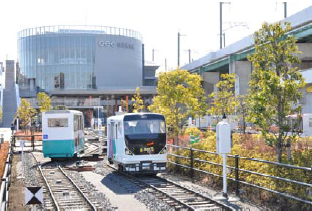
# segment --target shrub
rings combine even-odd
[[[233,134],[233,146],[231,154],[233,155],[237,154],[241,157],[256,158],[263,160],[276,161],[276,153],[274,148],[266,145],[264,139],[259,134],[251,135],[245,135]],[[304,182],[310,184],[312,183],[312,178],[311,173],[303,170],[287,168],[260,162],[251,161],[240,157],[239,162],[239,168],[242,169],[268,175]],[[305,186],[301,186],[293,183],[277,180],[273,178],[260,176],[240,171],[239,174],[239,179],[255,185],[285,193],[308,200],[312,200],[311,189]],[[302,138],[292,144],[292,161],[286,161],[287,157],[286,154],[283,154],[283,161],[292,165],[310,167],[312,166],[312,138]],[[243,195],[252,198],[251,196],[261,195],[260,201],[258,196],[253,198],[259,203],[274,204],[278,201],[282,208],[296,207],[299,203],[269,192],[265,192],[254,188],[248,188]],[[212,152],[216,152],[216,134],[209,132],[208,137],[191,146],[195,149],[199,149]],[[222,167],[206,163],[195,161],[194,164],[194,168],[206,171],[215,174],[222,175]],[[214,154],[194,151],[194,158],[196,158],[219,164],[222,164],[222,157]],[[208,176],[208,183],[218,188],[222,188],[222,182],[220,177],[214,177]],[[169,156],[169,160],[185,165],[190,166],[190,159],[180,158]],[[180,150],[176,152],[183,156],[190,157],[190,150]],[[235,167],[235,160],[232,158],[228,158],[228,166]],[[231,169],[228,173],[228,177],[235,178],[235,172]],[[188,169],[180,169],[181,174],[189,174]],[[229,188],[233,190],[234,186],[234,182],[229,181]],[[172,168],[173,164],[168,167]]]

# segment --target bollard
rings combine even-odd
[[[0,146],[0,150],[1,148],[1,147],[4,142],[4,136],[3,138],[4,134],[1,134],[1,135],[0,142],[1,140]]]
[[[236,196],[239,196],[239,156],[237,155],[235,155],[235,190]]]
[[[191,147],[190,149],[190,168],[191,168],[190,172],[190,176],[193,180],[194,172],[193,165],[194,161],[193,152],[194,151]]]
[[[34,142],[35,136],[33,134],[31,137],[31,142],[33,150],[34,151],[35,150],[35,146]]]

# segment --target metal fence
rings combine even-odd
[[[234,170],[234,177],[228,177],[228,179],[234,182],[235,186],[235,192],[237,196],[241,193],[239,188],[241,184],[247,185],[256,188],[270,192],[291,199],[302,202],[308,205],[312,205],[312,201],[311,200],[292,195],[291,193],[281,192],[277,190],[270,189],[260,185],[255,184],[245,181],[240,178],[240,172],[242,172],[251,175],[255,175],[259,176],[263,178],[271,178],[275,180],[285,182],[290,185],[295,184],[304,188],[308,197],[309,193],[312,199],[312,184],[301,181],[294,180],[276,176],[269,175],[253,171],[246,169],[238,168],[241,161],[246,161],[269,164],[275,167],[281,167],[291,169],[303,170],[308,177],[312,178],[312,168],[296,166],[287,164],[283,164],[275,162],[268,161],[255,158],[241,157],[237,155],[227,155],[228,158],[234,159],[234,165],[232,166],[227,165],[227,169]],[[194,166],[195,163],[206,164],[218,166],[222,169],[222,165],[208,160],[202,160],[199,158],[194,156],[194,152],[202,153],[206,153],[212,155],[218,155],[217,153],[193,148],[173,145],[167,144],[168,148],[177,149],[180,151],[186,150],[190,153],[186,153],[190,156],[185,156],[177,154],[171,153],[167,154],[176,158],[175,160],[186,159],[187,162],[182,163],[180,162],[174,162],[168,158],[169,163],[189,170],[189,175],[192,179],[194,176],[194,171],[195,171],[210,175],[217,177],[222,177],[222,175],[211,172],[206,171],[202,169],[196,168]],[[174,152],[178,152],[175,149]]]
[[[9,200],[9,188],[11,177],[11,172],[12,154],[12,147],[10,142],[9,149],[5,165],[4,173],[2,178],[1,181],[0,198],[0,202],[1,210],[7,210],[7,208]]]

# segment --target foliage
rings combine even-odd
[[[37,95],[38,104],[40,111],[40,113],[42,113],[46,111],[50,111],[51,109],[51,100],[49,96],[45,93],[43,92],[39,92]]]
[[[185,121],[188,116],[196,117],[204,114],[207,108],[206,101],[205,92],[201,85],[201,77],[196,74],[192,74],[184,70],[177,69],[177,70],[168,72],[164,72],[160,73],[159,78],[158,87],[157,85],[158,96],[154,97],[153,103],[149,108],[150,111],[163,114],[165,116],[167,125],[170,130],[174,134],[176,141],[177,146],[178,144],[178,135]]]
[[[262,160],[275,161],[274,156],[275,152],[274,148],[266,145],[264,140],[260,134],[252,135],[245,135],[233,134],[233,147],[230,155],[238,155],[241,157],[257,158]],[[240,158],[239,161],[239,168],[245,170],[273,176],[282,177],[288,179],[304,182],[310,184],[312,183],[312,178],[309,171],[287,168],[265,163],[252,161]],[[312,196],[306,193],[306,187],[292,183],[261,176],[245,172],[240,172],[239,177],[240,181],[244,181],[256,185],[292,195],[308,200],[312,200]],[[311,167],[312,163],[312,138],[300,138],[293,145],[293,161],[289,161],[286,163],[298,166]],[[216,152],[216,136],[212,131],[206,139],[202,139],[198,144],[192,144],[192,148],[212,152]],[[296,202],[267,192],[260,192],[266,201],[258,201],[260,204],[269,203],[273,204],[278,200],[280,201],[280,205],[284,207],[298,205]],[[202,162],[194,161],[194,168],[220,175],[222,175],[222,167]],[[194,158],[196,158],[214,163],[222,164],[222,157],[216,154],[199,152],[194,149]],[[259,200],[259,189],[250,189],[248,185],[245,190],[241,184],[240,188],[246,192],[245,196],[248,197],[255,195],[254,199]],[[216,177],[208,176],[209,184],[218,188],[222,188],[222,179]],[[169,156],[168,160],[190,166],[190,160],[171,156]],[[184,156],[190,156],[190,150],[179,150],[177,153]],[[228,161],[227,165],[235,167],[235,159],[228,157]],[[227,176],[234,179],[235,177],[235,171],[228,169],[229,171]],[[233,190],[235,184],[230,182],[229,187],[229,191]],[[188,169],[182,169],[180,173],[190,174]],[[283,157],[288,156],[284,152]],[[169,165],[170,169],[172,169],[173,165]]]
[[[227,116],[235,113],[235,106],[238,104],[236,99],[235,98],[234,84],[235,82],[235,73],[231,73],[233,74],[223,74],[221,75],[221,79],[216,85],[219,90],[209,95],[214,100],[213,105],[208,111],[209,114],[214,115],[216,116],[218,120],[220,119],[224,112]]]
[[[282,155],[282,150],[288,135],[290,129],[286,121],[288,115],[299,112],[301,108],[297,103],[303,95],[298,91],[306,85],[301,73],[294,65],[300,62],[299,57],[295,55],[299,53],[294,36],[284,36],[291,28],[290,23],[285,23],[284,28],[280,22],[275,24],[270,24],[264,23],[259,31],[254,34],[255,46],[255,53],[247,58],[253,63],[253,69],[250,82],[250,93],[248,101],[250,108],[248,120],[261,128],[262,134],[266,140],[268,145],[276,147],[277,159],[281,163]],[[279,128],[278,133],[271,133],[269,127],[275,125]]]
[[[137,113],[142,111],[145,107],[143,103],[143,101],[140,95],[139,91],[139,87],[136,88],[136,93],[132,99],[133,105],[133,113]]]
[[[247,95],[240,95],[236,97],[237,101],[236,113],[237,115],[238,120],[242,125],[240,127],[244,135],[246,132],[246,125],[248,110],[249,109],[247,101]]]
[[[187,135],[199,136],[201,132],[200,131],[198,128],[194,127],[189,127],[185,130],[184,134]]]
[[[19,107],[18,108],[16,113],[15,116],[19,118],[19,123],[21,127],[21,128],[25,129],[27,125],[31,122],[32,118],[34,118],[36,114],[36,110],[30,107],[30,103],[25,99],[22,99]]]

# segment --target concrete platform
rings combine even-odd
[[[134,198],[134,194],[130,193],[124,188],[117,184],[107,180],[106,181],[104,176],[97,174],[93,172],[82,172],[79,174],[83,175],[86,180],[92,184],[109,199],[113,207],[115,207],[119,210],[129,211],[130,210],[143,211],[148,210],[145,206],[145,205],[140,202],[136,199]]]

